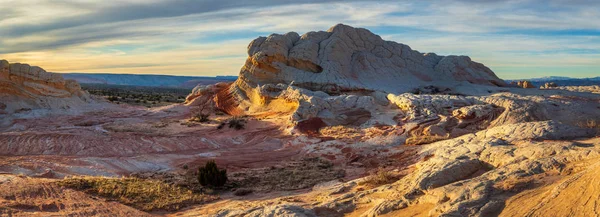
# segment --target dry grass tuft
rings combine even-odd
[[[577,127],[578,126],[582,128],[596,130],[597,133],[600,134],[600,121],[594,120],[586,120],[588,121],[584,121],[577,123]]]
[[[580,122],[577,125],[582,128],[595,129],[600,129],[600,121],[592,120],[586,120],[588,121]]]
[[[244,171],[234,172],[230,174],[230,178],[233,183],[241,188],[251,189],[255,192],[282,191],[286,191],[310,188],[319,183],[338,179],[345,176],[344,170],[338,169],[334,167],[333,163],[323,159],[317,158],[306,158],[298,161],[288,162],[284,164],[265,168],[250,169]]]
[[[383,168],[379,168],[375,173],[367,177],[366,178],[363,183],[360,184],[370,186],[375,187],[387,184],[390,184],[399,180],[399,177],[392,172]]]
[[[335,126],[327,126],[320,129],[319,132],[321,135],[338,139],[357,139],[363,136],[363,134],[360,128],[356,127],[348,126],[339,125]]]
[[[445,136],[423,135],[425,136],[416,136],[408,138],[405,143],[407,145],[419,145],[428,144],[439,141],[444,140],[449,138]]]
[[[65,179],[58,182],[59,185],[92,194],[115,200],[123,204],[145,211],[162,210],[173,211],[178,210],[189,205],[194,204],[202,203],[217,199],[217,197],[208,195],[196,194],[189,190],[172,185],[159,181],[134,178],[112,178],[90,177],[78,177]]]
[[[196,113],[189,119],[186,121],[190,122],[205,123],[210,121],[209,116],[210,116],[209,114],[197,113]]]

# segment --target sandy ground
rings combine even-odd
[[[8,184],[28,186],[40,185],[57,198],[43,200],[49,203],[56,203],[62,213],[89,215],[86,211],[75,211],[66,203],[54,201],[70,200],[93,201],[89,196],[54,186],[50,180],[75,175],[119,177],[134,173],[183,171],[184,164],[193,169],[209,160],[215,160],[220,167],[224,167],[233,172],[256,168],[263,168],[309,157],[319,157],[335,162],[334,167],[345,171],[344,181],[361,177],[374,168],[384,166],[409,167],[412,163],[411,155],[415,153],[415,147],[391,145],[374,148],[366,145],[352,146],[359,138],[336,140],[330,137],[318,137],[290,135],[284,118],[255,119],[249,118],[243,130],[237,130],[226,127],[217,130],[219,123],[231,117],[225,116],[211,116],[211,122],[189,124],[185,123],[193,112],[188,106],[174,105],[150,109],[140,107],[107,105],[106,107],[90,108],[71,113],[60,113],[40,115],[22,114],[11,117],[10,123],[0,127],[0,173],[9,174],[2,177],[13,181],[2,184],[2,189],[7,189]],[[250,195],[241,200],[230,193],[222,195],[222,202],[195,208],[174,215],[198,214],[211,211],[211,206],[219,207],[221,203],[241,203],[245,200],[260,200],[305,194],[309,189],[294,191],[266,192]],[[130,215],[137,212],[102,203],[111,208],[94,208],[97,215]],[[3,207],[12,207],[28,214],[28,209],[11,204],[15,201],[4,201]],[[46,210],[36,209],[36,214],[47,215]],[[31,198],[39,197],[32,194]]]
[[[405,126],[373,126],[362,131],[344,127],[325,130],[317,135],[303,135],[289,129],[289,117],[248,118],[244,129],[238,130],[228,128],[218,129],[219,124],[231,117],[224,115],[212,115],[209,123],[187,123],[194,112],[193,108],[183,105],[174,105],[150,109],[139,107],[98,104],[92,107],[71,112],[58,112],[50,114],[20,114],[1,121],[0,129],[0,193],[9,196],[0,197],[0,213],[10,213],[19,215],[128,216],[156,215],[163,216],[210,216],[222,210],[242,210],[283,205],[292,205],[312,210],[319,216],[338,216],[343,208],[338,207],[328,208],[313,204],[335,204],[337,200],[352,200],[353,209],[343,214],[350,216],[362,216],[383,202],[392,201],[399,195],[388,189],[399,185],[366,187],[360,184],[361,179],[377,168],[394,168],[401,177],[407,177],[432,156],[425,156],[423,150],[445,144],[416,146],[404,145]],[[165,212],[145,213],[117,203],[58,186],[52,182],[67,176],[82,175],[119,177],[135,173],[182,172],[184,167],[195,168],[212,159],[232,173],[268,168],[304,159],[310,157],[317,157],[331,161],[334,168],[345,171],[344,177],[322,187],[308,188],[298,190],[257,192],[240,198],[229,191],[220,195],[221,199],[213,203],[188,207],[177,212]],[[493,195],[507,200],[500,216],[542,216],[546,213],[554,213],[558,216],[568,216],[574,213],[596,215],[598,197],[596,185],[598,177],[597,161],[580,161],[567,154],[569,168],[559,173],[544,172],[531,177],[539,179],[533,188],[524,188],[519,191]],[[432,210],[440,208],[438,202],[424,199],[411,201],[407,207],[388,212],[384,216],[429,216]],[[600,142],[597,138],[572,145],[560,141],[538,142],[528,140],[516,141],[515,148],[529,147],[537,158],[536,144],[553,144],[552,148],[570,147],[574,150],[597,146]],[[554,95],[554,91],[545,98],[545,102],[597,106],[597,98],[582,98]],[[552,119],[567,120],[575,113],[584,117],[592,117],[595,111],[586,109],[569,112],[556,112],[551,106],[548,111],[557,114]],[[565,205],[567,200],[569,209],[551,209]],[[456,150],[460,151],[478,146],[474,144]],[[481,171],[468,177],[475,178],[487,171]]]
[[[204,161],[201,159],[215,159],[219,162],[232,168],[241,168],[261,165],[259,161],[278,161],[291,158],[299,154],[299,150],[294,148],[282,149],[288,137],[281,134],[279,127],[269,122],[252,120],[247,123],[246,129],[238,131],[227,128],[217,130],[217,122],[187,126],[183,124],[191,113],[186,106],[171,106],[154,110],[132,107],[123,108],[116,110],[103,110],[86,112],[78,115],[56,115],[39,118],[15,119],[12,126],[1,129],[0,138],[0,155],[4,156],[0,162],[0,172],[33,175],[51,169],[57,176],[74,174],[83,175],[104,175],[113,176],[124,175],[132,172],[169,170],[189,163]],[[270,157],[256,158],[257,155]],[[226,117],[215,117],[215,119],[223,119]]]

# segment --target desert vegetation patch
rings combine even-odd
[[[163,181],[135,178],[114,178],[92,177],[75,177],[65,179],[58,182],[59,185],[81,191],[89,194],[96,195],[145,211],[154,211],[159,210],[174,211],[193,204],[199,204],[211,201],[217,199],[217,196],[208,195],[196,193],[188,189],[162,182]]]

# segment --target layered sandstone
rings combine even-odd
[[[5,60],[0,60],[0,114],[12,113],[27,110],[44,108],[51,109],[70,108],[91,101],[89,95],[83,91],[77,82],[73,80],[66,80],[59,74],[47,72],[43,69],[39,67],[26,64],[16,63],[11,64]]]
[[[468,56],[440,56],[433,53],[421,53],[403,44],[385,40],[365,29],[338,24],[327,31],[309,32],[301,36],[294,32],[287,33],[283,35],[273,34],[268,37],[260,37],[252,41],[248,48],[248,58],[240,73],[240,77],[235,85],[242,90],[246,86],[255,87],[266,84],[289,84],[315,91],[321,91],[332,94],[356,90],[379,91],[391,93],[401,93],[423,86],[427,86],[436,83],[443,85],[455,85],[461,83],[477,84],[495,86],[506,86],[505,82],[498,78],[490,69],[479,63],[472,61]]]
[[[248,57],[240,72],[238,80],[229,86],[218,90],[220,97],[212,97],[218,108],[232,114],[258,115],[290,113],[294,123],[320,116],[329,125],[353,123],[359,125],[366,121],[344,120],[332,120],[336,117],[362,114],[367,120],[378,106],[388,105],[387,95],[409,92],[418,93],[469,93],[486,94],[496,91],[508,85],[496,76],[492,70],[480,63],[475,62],[466,56],[442,56],[431,53],[421,53],[404,44],[385,40],[365,29],[338,24],[325,31],[309,32],[301,36],[294,32],[283,34],[273,34],[267,37],[260,37],[252,41],[248,47]]]

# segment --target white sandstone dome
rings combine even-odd
[[[327,31],[309,32],[301,36],[294,32],[287,33],[283,35],[273,34],[268,37],[260,37],[252,41],[248,47],[248,57],[240,72],[238,80],[222,91],[220,99],[227,102],[217,102],[221,108],[231,114],[251,114],[265,111],[266,106],[270,109],[282,107],[270,105],[271,100],[284,98],[288,101],[297,101],[298,97],[294,94],[290,95],[288,86],[314,92],[320,92],[330,96],[339,95],[384,96],[389,93],[398,94],[406,92],[439,90],[453,91],[454,87],[481,90],[488,88],[492,89],[507,86],[505,82],[497,77],[491,70],[482,64],[472,61],[468,56],[441,56],[431,53],[420,53],[403,44],[385,40],[365,29],[338,24]]]

